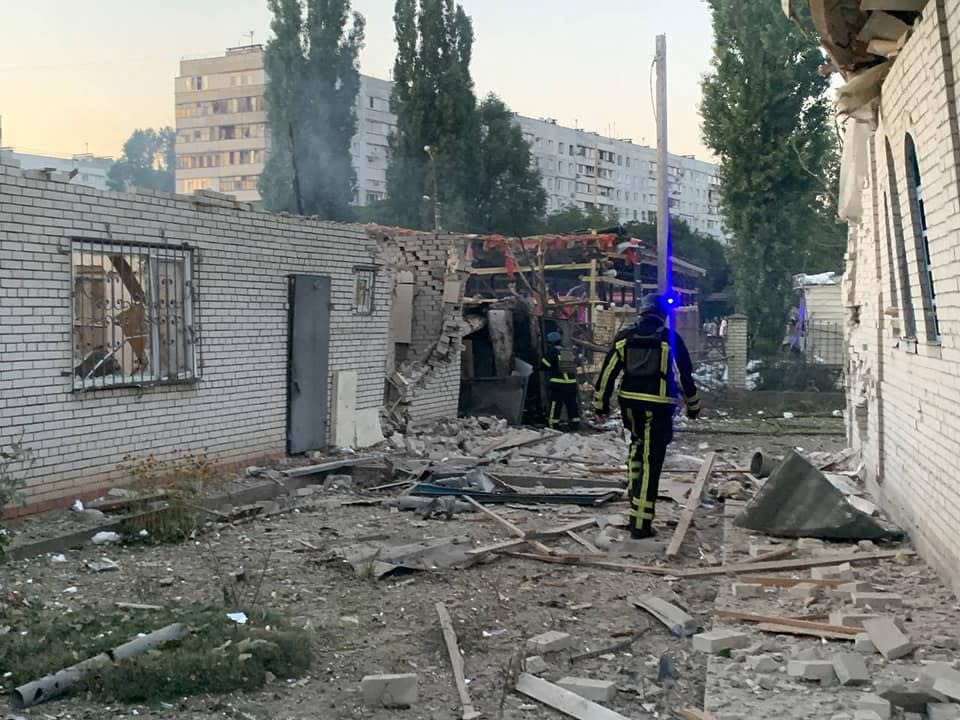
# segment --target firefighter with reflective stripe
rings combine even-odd
[[[548,426],[555,429],[561,426],[561,416],[565,409],[567,417],[567,428],[574,431],[579,430],[580,422],[576,360],[574,353],[561,346],[561,335],[557,332],[551,332],[546,336],[547,343],[542,361],[543,370],[549,374],[548,410]]]
[[[631,504],[629,511],[632,536],[637,539],[654,537],[653,522],[660,477],[668,446],[673,438],[673,417],[682,395],[690,419],[696,418],[700,411],[700,400],[692,374],[693,368],[689,353],[681,337],[673,333],[673,348],[667,318],[675,300],[672,296],[648,295],[643,298],[639,318],[635,325],[618,335],[603,364],[595,395],[595,410],[601,418],[609,413],[611,400],[618,376],[623,375],[618,395],[624,425],[631,437],[628,464],[628,495]]]

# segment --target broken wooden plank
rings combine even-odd
[[[585,538],[574,531],[570,530],[565,533],[566,535],[579,544],[586,548],[589,552],[594,554],[603,555],[600,549],[594,545]]]
[[[801,584],[809,584],[827,588],[836,588],[848,581],[842,580],[816,580],[809,578],[784,578],[764,576],[740,576],[739,581],[748,584],[757,584],[767,587],[789,588]]]
[[[688,637],[698,633],[699,625],[696,620],[682,609],[666,601],[651,595],[631,599],[632,604],[650,614],[668,628],[673,635],[682,638]]]
[[[115,602],[115,607],[122,609],[152,611],[164,610],[165,608],[162,606],[147,604],[127,602]]]
[[[672,573],[679,577],[690,578],[708,577],[722,575],[740,575],[754,573],[799,570],[848,563],[860,563],[878,560],[891,559],[899,555],[908,556],[915,555],[914,551],[904,551],[882,551],[871,553],[849,553],[806,558],[782,560],[760,563],[727,565],[715,568],[707,568],[693,569],[684,571],[678,570]]]
[[[787,627],[796,628],[854,636],[862,632],[861,628],[850,627],[810,621],[794,619],[776,616],[769,616],[721,609],[711,612],[715,617],[736,622],[768,624],[773,624]]]
[[[856,637],[845,633],[839,633],[828,631],[805,628],[798,628],[780,624],[768,623],[760,623],[753,628],[757,631],[774,634],[799,636],[804,637],[813,637],[830,640],[854,640]]]
[[[661,567],[640,565],[573,555],[546,555],[508,551],[503,551],[501,554],[517,558],[534,560],[557,564],[578,565],[595,567],[626,572],[633,572],[651,574],[663,576],[682,576],[682,571]]]
[[[435,606],[438,613],[445,642],[453,671],[455,682],[462,706],[461,720],[475,720],[482,716],[474,707],[466,687],[463,657],[460,652],[457,636],[449,612],[443,602],[437,602]]]
[[[383,459],[382,455],[377,454],[356,457],[313,465],[295,468],[283,471],[283,475],[289,478],[293,478],[309,476],[354,466],[366,464],[379,461]]]
[[[534,539],[528,537],[526,533],[520,528],[498,514],[484,506],[473,498],[467,495],[461,495],[462,499],[477,508],[480,512],[494,520],[514,536],[523,539],[539,552],[549,555],[558,553],[559,552]]]
[[[667,559],[673,559],[678,555],[684,539],[689,528],[693,521],[694,515],[700,503],[704,488],[711,475],[716,456],[715,452],[709,452],[705,458],[699,472],[693,487],[688,498],[687,505],[682,512],[673,537],[666,552]]]
[[[608,654],[621,652],[627,650],[648,632],[652,629],[649,625],[643,629],[630,635],[626,639],[609,646],[586,652],[570,657],[568,662],[572,665],[579,661],[596,658]]]
[[[796,551],[794,547],[790,546],[784,546],[784,547],[744,561],[744,563],[754,564],[760,562],[764,562],[782,559],[792,556]]]
[[[519,693],[523,694],[576,720],[630,720],[624,716],[545,680],[523,672],[517,680],[516,689]]]
[[[515,549],[523,546],[527,544],[527,539],[525,538],[516,538],[486,545],[467,551],[467,555],[481,555]]]
[[[676,711],[679,717],[685,720],[716,720],[714,716],[702,710],[692,707],[689,707]]]

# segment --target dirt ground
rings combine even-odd
[[[562,716],[511,691],[528,638],[552,629],[568,633],[576,640],[573,650],[545,656],[549,669],[541,675],[552,682],[569,675],[616,681],[620,692],[609,706],[630,717],[670,717],[674,710],[691,705],[703,707],[707,659],[630,603],[630,598],[652,592],[683,607],[708,627],[718,590],[730,578],[678,579],[493,555],[472,566],[374,580],[331,556],[331,551],[367,539],[399,544],[460,535],[476,546],[508,538],[503,528],[480,515],[457,515],[453,520],[425,519],[379,506],[347,505],[358,497],[346,491],[313,496],[302,510],[234,525],[220,524],[190,543],[150,547],[90,546],[64,552],[65,563],[46,556],[0,566],[0,592],[14,591],[66,614],[81,607],[105,607],[121,601],[164,605],[222,601],[222,586],[229,573],[242,568],[257,604],[285,613],[316,638],[316,660],[309,676],[293,681],[274,681],[259,691],[220,697],[199,696],[152,707],[102,707],[80,697],[54,701],[15,714],[27,718],[128,718],[137,717],[297,719],[334,718],[445,720],[460,716],[458,699],[434,604],[443,600],[451,613],[464,656],[470,695],[485,717],[516,720]],[[831,434],[804,434],[786,422],[771,426],[755,415],[748,421],[714,413],[713,419],[679,432],[670,457],[702,457],[708,449],[719,452],[718,468],[742,467],[756,446],[779,452],[799,446],[805,451],[835,451],[844,447],[840,421],[822,418],[790,421]],[[381,673],[418,673],[420,700],[408,710],[364,708],[360,691],[361,677]],[[702,567],[701,551],[721,554],[723,543],[722,502],[709,498],[698,511],[676,567]],[[658,505],[659,538],[655,541],[616,543],[609,554],[647,565],[665,565],[664,550],[680,510],[664,501]],[[525,530],[541,529],[591,517],[595,511],[571,506],[497,507],[495,511]],[[571,656],[612,646],[649,625],[649,630],[628,649],[570,663]],[[617,430],[589,437],[624,458],[627,452]],[[105,556],[120,564],[118,572],[90,573],[83,562]],[[546,540],[552,547],[573,552],[585,551],[568,538]],[[657,680],[662,663],[674,667],[680,679]],[[611,503],[599,510],[604,514],[625,512],[626,503]],[[525,459],[524,473],[539,467]],[[31,532],[40,537],[42,533],[34,519]],[[543,473],[552,461],[541,460]],[[46,519],[56,527],[58,515]]]

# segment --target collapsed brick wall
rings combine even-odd
[[[0,163],[0,448],[20,438],[37,454],[37,463],[26,473],[28,502],[37,508],[94,491],[121,480],[115,468],[126,455],[168,458],[206,451],[214,461],[226,464],[284,452],[286,439],[288,274],[321,274],[331,277],[330,371],[358,371],[357,410],[377,417],[381,406],[389,325],[389,284],[379,271],[371,316],[354,313],[355,266],[379,267],[379,248],[363,228],[255,211],[222,195],[206,192],[185,196],[151,192],[128,194],[96,191]],[[196,325],[200,336],[201,378],[193,383],[73,392],[72,294],[70,245],[72,239],[191,246],[197,258],[194,269]]]
[[[392,374],[385,402],[388,419],[402,428],[413,426],[439,419],[457,417],[460,393],[461,363],[465,325],[462,315],[463,294],[468,276],[468,269],[464,260],[467,241],[462,237],[446,234],[423,233],[410,235],[400,234],[393,236],[386,259],[395,282],[398,273],[407,272],[413,274],[413,321],[410,343],[393,343]]]
[[[862,218],[850,228],[844,291],[847,314],[847,416],[850,441],[862,451],[868,480],[892,516],[912,537],[922,555],[960,590],[960,486],[956,481],[956,460],[960,455],[960,259],[957,240],[960,229],[960,139],[957,135],[956,75],[960,69],[960,3],[956,0],[931,1],[883,85],[878,126],[869,144],[869,171],[864,181]],[[917,243],[906,150],[908,134],[914,139],[922,180],[940,337],[931,337],[924,324],[921,250]],[[917,338],[906,337],[904,291],[909,291],[916,314]],[[903,264],[897,240],[902,238],[906,253]]]

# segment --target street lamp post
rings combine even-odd
[[[433,148],[429,145],[425,145],[424,150],[430,159],[431,167],[433,191],[434,227],[435,231],[440,231],[441,227],[441,217],[440,202],[438,194],[438,183],[435,158],[433,152]]]

